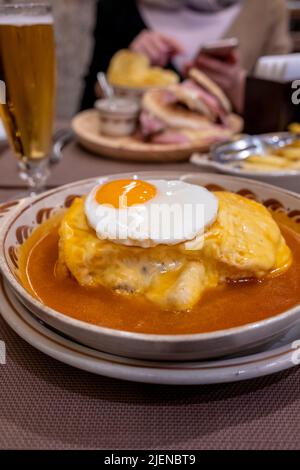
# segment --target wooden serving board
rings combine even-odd
[[[186,160],[195,152],[207,152],[210,146],[213,142],[203,138],[192,143],[182,144],[159,144],[147,143],[140,141],[133,136],[119,137],[110,137],[101,134],[101,125],[97,110],[88,110],[80,113],[73,118],[72,123],[72,127],[79,143],[93,153],[108,157],[115,159],[151,162],[170,162]],[[232,115],[230,119],[230,127],[232,131],[232,135],[239,133],[243,127],[243,121],[238,115]]]

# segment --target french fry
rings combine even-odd
[[[293,123],[289,125],[288,129],[291,133],[296,134],[300,134],[300,123]]]
[[[281,157],[274,155],[262,155],[264,156],[258,155],[252,155],[254,156],[250,156],[247,160],[248,163],[251,163],[257,165],[266,165],[277,168],[285,168],[288,164],[286,160]]]
[[[269,172],[273,171],[280,170],[279,168],[274,168],[274,166],[265,164],[258,164],[245,161],[242,165],[243,169],[250,170],[248,171],[264,172]]]
[[[263,155],[256,155],[254,154],[247,158],[247,160],[243,161],[243,168],[248,169],[254,171],[259,171],[266,172],[264,171],[295,170],[300,170],[300,140],[296,140],[290,144],[280,148],[275,148],[267,154]],[[300,134],[300,124],[295,123],[290,126],[290,130]]]
[[[288,147],[285,147],[276,151],[276,155],[277,155],[284,158],[284,159],[291,160],[300,160],[300,148],[290,146],[286,146]]]
[[[300,161],[296,161],[298,162],[292,164],[291,167],[292,169],[296,170],[300,170]]]

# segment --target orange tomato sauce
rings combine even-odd
[[[165,311],[140,296],[124,296],[116,294],[105,288],[92,289],[80,286],[71,276],[63,281],[57,279],[54,274],[58,253],[58,232],[59,218],[55,218],[43,224],[36,230],[20,249],[20,273],[22,282],[28,291],[46,305],[68,316],[90,323],[116,329],[142,333],[163,334],[185,334],[210,332],[239,326],[258,321],[280,314],[290,308],[300,304],[300,227],[283,214],[274,214],[293,253],[293,263],[290,269],[282,275],[262,282],[237,283],[221,286],[206,293],[199,303],[192,310],[184,312]]]

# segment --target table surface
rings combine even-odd
[[[39,352],[20,339],[0,317],[0,338],[6,342],[7,352],[7,365],[0,365],[0,449],[75,449],[86,448],[121,449],[299,449],[300,445],[300,368],[251,381],[225,385],[182,387],[160,386],[124,382],[90,374],[65,365]],[[167,170],[192,171],[196,168],[188,163],[158,165],[117,162],[91,155],[73,143],[65,149],[63,162],[53,167],[49,185],[58,185],[79,179],[112,173],[159,169]],[[7,148],[0,155],[0,201],[11,198],[20,191],[14,158]]]

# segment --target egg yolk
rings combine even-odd
[[[154,198],[157,192],[156,187],[147,182],[139,180],[122,180],[112,181],[101,186],[96,192],[95,199],[98,204],[103,204],[110,205],[116,208],[129,207],[134,205],[146,203],[147,202]]]

